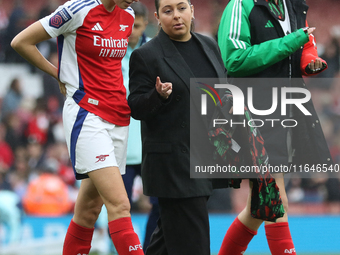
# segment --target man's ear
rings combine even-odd
[[[160,23],[159,18],[157,12],[154,12],[154,15],[157,21],[158,21],[158,25],[160,26]]]
[[[192,19],[195,19],[194,14],[194,7],[195,6],[191,5],[192,15]]]

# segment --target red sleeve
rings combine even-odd
[[[310,74],[306,73],[306,68],[309,63],[313,60],[315,61],[318,57],[317,48],[314,36],[315,35],[311,34],[309,36],[309,40],[304,46],[301,58],[300,68],[303,76],[309,76],[317,74],[327,69],[328,67],[326,61],[325,61],[322,59],[321,58],[322,62],[326,64],[326,67],[319,72]],[[308,28],[308,24],[306,20],[306,25]]]

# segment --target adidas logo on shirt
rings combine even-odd
[[[266,23],[265,28],[269,28],[274,27],[270,20],[268,20],[267,25]]]
[[[99,23],[95,23],[97,24],[92,28],[92,30],[99,31],[103,31],[103,30]]]

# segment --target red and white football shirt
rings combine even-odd
[[[59,79],[66,84],[67,95],[72,97],[82,108],[99,116],[107,121],[120,126],[128,126],[130,118],[130,109],[127,103],[126,96],[126,92],[123,82],[121,67],[121,60],[125,55],[128,44],[128,37],[131,33],[134,21],[134,13],[131,7],[124,10],[116,6],[112,12],[108,12],[99,0],[74,0],[67,2],[50,15],[40,20],[44,28],[51,37],[57,37],[58,44],[59,64]]]

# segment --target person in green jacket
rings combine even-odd
[[[232,84],[238,85],[245,95],[248,86],[253,88],[253,107],[262,110],[271,108],[272,102],[272,87],[282,89],[286,87],[295,87],[301,89],[306,89],[301,75],[313,75],[319,73],[327,68],[326,62],[317,56],[316,45],[312,33],[316,28],[309,28],[306,19],[308,7],[305,0],[231,0],[226,7],[222,16],[217,37],[223,60]],[[311,99],[304,105],[312,115],[306,116],[291,105],[285,118],[296,120],[297,127],[287,127],[267,122],[259,128],[264,140],[264,145],[269,157],[269,165],[276,166],[287,166],[301,164],[331,163],[332,162],[326,142]],[[263,220],[252,218],[250,212],[251,193],[249,194],[246,207],[237,217],[226,233],[220,250],[219,255],[230,255],[243,254]],[[274,174],[277,183],[286,213],[275,222],[265,222],[265,228],[268,244],[272,254],[296,254],[288,224],[288,200],[285,190],[283,173]],[[265,120],[270,119],[282,120],[280,109],[275,111],[269,116],[252,115],[253,119]],[[268,78],[277,79],[273,82],[267,82]],[[296,96],[292,93],[292,99]]]

